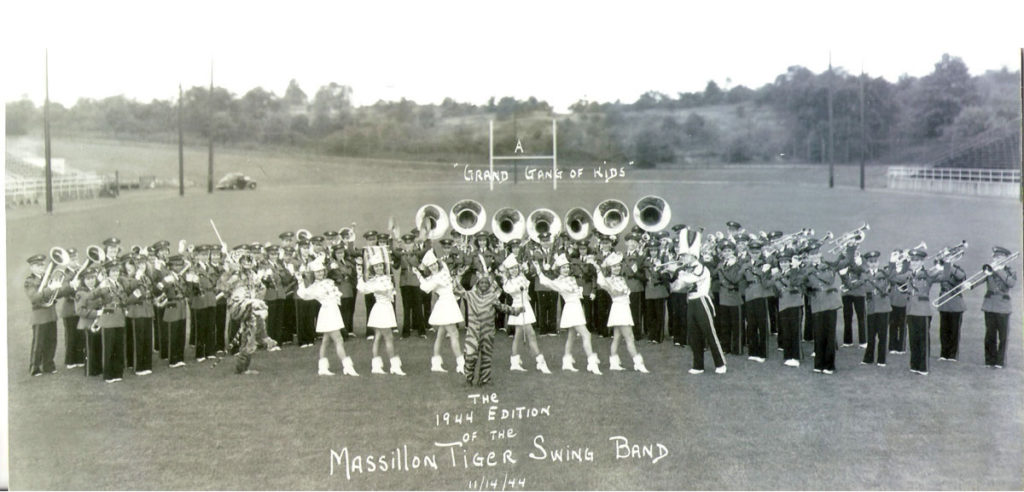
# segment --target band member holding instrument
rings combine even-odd
[[[457,284],[461,285],[458,280],[466,267],[463,267],[453,276],[446,265],[438,261],[432,250],[428,250],[424,255],[421,262],[423,269],[430,273],[429,277],[425,277],[416,269],[412,270],[418,281],[420,289],[428,295],[436,294],[437,298],[432,310],[428,323],[437,330],[431,360],[431,372],[447,372],[443,367],[443,360],[440,354],[443,337],[448,337],[452,351],[456,358],[456,373],[465,374],[465,360],[459,345],[459,336],[456,325],[464,321],[463,315],[456,301],[453,288]]]
[[[908,302],[910,298],[909,291],[903,292],[897,288],[905,284],[910,278],[909,256],[902,255],[898,252],[893,252],[890,257],[890,262],[892,273],[890,280],[892,287],[890,298],[892,310],[890,317],[890,331],[889,336],[890,354],[906,354],[907,325],[906,320]]]
[[[181,255],[175,255],[168,258],[167,269],[158,274],[159,279],[155,284],[156,297],[153,304],[163,308],[163,322],[166,335],[166,351],[161,348],[161,357],[166,353],[170,368],[185,367],[184,352],[186,340],[185,327],[185,318],[188,314],[186,304],[187,291],[181,273],[186,266],[184,259]]]
[[[426,337],[426,324],[424,320],[421,295],[420,282],[416,271],[420,263],[420,257],[425,253],[415,245],[416,235],[407,233],[402,236],[402,242],[400,247],[396,249],[395,253],[398,258],[400,269],[399,279],[401,298],[403,309],[403,322],[401,334],[402,338],[408,338],[413,330],[419,335],[422,339]]]
[[[125,364],[125,303],[127,296],[120,279],[121,266],[117,260],[110,260],[103,264],[103,269],[106,273],[106,277],[101,279],[98,287],[92,291],[93,304],[99,306],[97,310],[97,319],[95,323],[101,331],[103,354],[103,375],[106,382],[111,383],[122,380]]]
[[[879,269],[880,251],[871,251],[863,255],[866,268],[861,275],[865,297],[867,316],[867,345],[862,364],[869,364],[876,363],[880,367],[884,367],[886,363],[887,343],[887,334],[889,330],[889,314],[892,309],[890,298],[892,287],[890,278],[892,273],[891,268]]]
[[[683,290],[677,281],[673,278],[669,285],[669,295],[667,303],[669,329],[673,339],[674,346],[685,346],[687,338],[687,292]],[[687,243],[689,233],[685,232],[681,238],[679,235],[681,231],[688,230],[684,224],[676,224],[671,228],[676,237],[675,246],[675,255],[670,258],[681,265],[684,261],[682,248],[689,250]],[[678,267],[674,272],[678,277]]]
[[[719,295],[719,308],[717,317],[723,351],[727,354],[742,355],[742,347],[740,343],[740,332],[742,327],[741,316],[742,297],[744,277],[743,266],[736,255],[736,248],[733,243],[722,241],[720,245],[720,255],[721,259],[718,270],[718,275],[720,288]]]
[[[127,260],[124,264],[124,289],[127,294],[125,302],[126,308],[126,331],[133,331],[132,345],[126,346],[127,358],[132,361],[136,375],[147,375],[152,373],[153,308],[151,299],[153,287],[151,282],[145,271],[146,267],[146,262],[136,256]]]
[[[151,283],[155,286],[161,279],[163,274],[166,270],[166,261],[169,255],[169,242],[165,240],[161,240],[154,243],[150,248],[150,254],[147,259],[147,263],[146,274],[150,276]],[[167,326],[163,321],[163,306],[154,302],[154,316],[153,321],[156,334],[154,344],[155,350],[159,352],[160,359],[168,359],[168,339],[166,330]]]
[[[809,253],[809,261],[812,268],[808,275],[808,290],[810,294],[812,310],[814,318],[813,325],[813,332],[815,352],[814,363],[814,373],[833,374],[836,369],[835,363],[836,343],[836,324],[838,311],[842,305],[840,290],[842,282],[839,274],[833,269],[833,265],[822,261],[820,253],[820,244],[814,242]]]
[[[268,335],[278,343],[274,350],[280,350],[280,344],[284,342],[283,327],[283,311],[284,299],[287,293],[282,273],[287,274],[279,262],[279,258],[283,253],[278,245],[270,245],[265,250],[266,254],[264,259],[259,264],[259,270],[265,279],[266,289],[264,300],[268,307],[268,314],[266,323]]]
[[[544,357],[540,351],[532,325],[536,319],[529,301],[529,280],[523,275],[517,259],[514,253],[510,253],[503,262],[498,272],[502,279],[502,290],[512,297],[512,310],[519,313],[508,317],[507,322],[510,328],[515,331],[512,345],[511,366],[511,371],[525,371],[519,353],[521,341],[525,338],[528,346],[535,358],[537,370],[545,374],[551,374]]]
[[[932,284],[938,282],[940,272],[936,270],[926,270],[923,265],[927,253],[920,249],[915,249],[909,252],[910,262],[910,279],[905,285],[910,295],[907,311],[908,339],[910,351],[910,371],[920,375],[928,375],[928,357],[930,346],[930,323],[932,314],[929,293]]]
[[[57,279],[50,278],[54,265],[47,267],[47,256],[42,254],[32,255],[28,260],[30,267],[30,273],[24,282],[24,290],[32,306],[30,321],[33,330],[32,347],[30,354],[30,375],[39,376],[45,373],[56,373],[56,368],[54,360],[56,350],[57,332],[56,324],[57,316],[56,308],[48,301],[59,293],[63,283]]]
[[[375,336],[372,348],[373,355],[371,372],[375,374],[385,374],[383,367],[383,362],[379,355],[379,347],[382,337],[385,344],[385,349],[389,358],[391,374],[404,376],[400,357],[395,354],[393,340],[392,329],[397,327],[393,304],[395,292],[392,280],[386,273],[384,264],[385,260],[384,255],[377,251],[371,249],[368,255],[369,279],[364,282],[362,268],[362,259],[357,257],[357,291],[371,294],[376,298],[367,319],[367,329],[373,329]]]
[[[783,349],[784,365],[791,367],[799,367],[801,358],[800,331],[804,311],[807,274],[798,258],[788,251],[781,254],[779,261],[780,270],[773,275],[775,286],[779,294],[779,343]]]
[[[355,264],[351,258],[354,251],[350,242],[342,242],[332,249],[330,266],[327,276],[334,281],[341,294],[340,309],[344,325],[342,332],[343,338],[353,337],[353,320],[356,298],[356,281]]]
[[[940,361],[956,361],[959,357],[959,344],[963,313],[965,309],[962,293],[938,307],[939,315]],[[959,265],[955,263],[956,257],[948,257],[937,260],[943,267],[939,277],[940,289],[940,296],[965,281],[967,277],[966,273]]]
[[[608,320],[608,325],[613,331],[613,338],[610,349],[610,360],[618,358],[618,347],[620,340],[624,338],[627,350],[633,360],[635,369],[639,372],[646,372],[646,368],[642,357],[637,350],[632,327],[633,321],[630,309],[630,289],[626,280],[622,275],[623,257],[617,253],[611,253],[605,258],[604,262],[600,267],[593,259],[591,263],[597,271],[597,285],[608,292],[612,300]],[[608,269],[608,277],[602,271],[601,266]]]
[[[58,296],[60,300],[57,307],[57,313],[63,322],[65,335],[65,364],[67,369],[81,367],[85,361],[85,332],[78,329],[78,317],[75,306],[76,291],[82,281],[72,277],[82,268],[77,259],[77,249],[68,247],[67,251],[70,261],[67,267],[69,272],[75,272],[66,275]]]
[[[1017,275],[1008,265],[1010,259],[1019,255],[1011,255],[1008,249],[997,246],[993,248],[991,265],[986,265],[982,270],[988,274],[984,282],[987,288],[982,306],[986,328],[984,345],[985,351],[985,364],[990,367],[1001,369],[1005,366],[1005,358],[1008,334],[1008,322],[1012,307],[1009,290],[1015,286],[1017,281]],[[994,269],[992,265],[999,265]]]
[[[746,337],[748,348],[748,359],[762,364],[767,358],[767,345],[769,334],[767,297],[770,291],[770,282],[771,263],[765,262],[761,255],[763,245],[758,241],[750,241],[748,245],[751,261],[742,263],[742,269],[745,301],[742,310],[746,318]]]
[[[560,329],[568,329],[562,365],[562,370],[576,372],[572,351],[574,332],[580,336],[587,359],[587,370],[594,374],[601,375],[599,367],[600,361],[598,355],[593,351],[590,334],[586,327],[586,321],[581,303],[582,289],[575,278],[570,275],[571,269],[569,262],[564,254],[558,254],[554,259],[553,267],[558,271],[559,277],[552,280],[543,272],[539,263],[534,263],[537,281],[544,286],[561,295],[564,305],[560,322]],[[611,364],[611,370],[623,370],[616,357]]]
[[[209,268],[209,250],[204,246],[198,246],[193,252],[193,265],[189,272],[185,274],[185,285],[190,295],[190,304],[194,322],[192,331],[196,333],[195,356],[197,362],[202,362],[209,358],[216,358],[215,322],[216,306],[215,293],[217,278]]]
[[[544,336],[557,336],[556,320],[558,293],[541,283],[533,281],[533,287],[536,293],[536,300],[537,308],[536,315],[537,319],[536,328],[538,334]],[[553,263],[554,254],[551,233],[546,231],[538,234],[539,243],[533,250],[531,262],[540,264],[545,272],[549,271]]]
[[[315,341],[315,318],[320,304],[314,300],[305,300],[295,295],[297,344],[301,348],[312,347]],[[307,266],[314,258],[314,244],[310,241],[299,239],[298,246],[297,267],[294,274],[296,278],[297,286],[307,286],[313,281]],[[367,308],[367,314],[370,310],[372,302]],[[367,336],[372,339],[372,334]]]
[[[301,299],[315,300],[321,305],[317,317],[316,332],[324,335],[320,345],[318,363],[318,375],[335,375],[330,370],[330,364],[327,355],[327,348],[328,342],[333,343],[337,355],[342,365],[344,375],[358,376],[354,368],[351,358],[347,356],[341,334],[344,324],[339,307],[341,294],[334,282],[326,278],[325,266],[322,259],[317,259],[310,263],[309,267],[316,279],[308,287],[301,283],[296,293]]]
[[[85,372],[86,376],[95,376],[103,373],[103,350],[101,334],[96,323],[98,316],[97,312],[100,307],[93,299],[92,291],[97,288],[99,267],[89,266],[81,276],[82,283],[76,291],[75,303],[76,311],[79,316],[79,322],[78,329],[84,332],[86,340],[86,365]]]
[[[651,234],[653,240],[648,246],[647,252],[643,262],[643,274],[645,280],[644,293],[644,305],[643,310],[644,324],[650,343],[659,344],[663,342],[666,323],[666,313],[669,294],[668,284],[670,280],[664,272],[659,272],[654,266],[668,261],[667,251],[662,248],[660,244],[662,236],[668,236],[660,232]]]
[[[863,258],[858,250],[859,242],[851,242],[840,257],[838,261],[838,267],[845,272],[840,276],[843,280],[843,292],[842,296],[844,333],[843,342],[844,347],[853,345],[853,335],[852,316],[856,313],[858,334],[857,339],[861,348],[866,348],[866,344],[865,287],[863,283],[859,281],[863,272]]]

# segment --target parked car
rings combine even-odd
[[[229,173],[220,179],[216,186],[217,189],[222,190],[230,190],[235,189],[239,190],[246,189],[256,189],[257,183],[250,177],[241,173]]]

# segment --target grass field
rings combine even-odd
[[[349,489],[1024,489],[1024,406],[1020,288],[1015,289],[1007,369],[997,372],[983,367],[980,291],[968,297],[959,363],[939,363],[933,355],[929,377],[909,373],[907,355],[890,356],[888,368],[858,366],[862,349],[840,349],[835,376],[814,375],[808,363],[797,369],[783,367],[776,351],[765,365],[730,356],[728,375],[687,376],[691,354],[670,345],[639,344],[652,374],[562,374],[557,368],[565,337],[539,339],[555,375],[519,374],[508,373],[509,339],[497,338],[494,391],[500,408],[549,407],[550,415],[527,419],[487,421],[488,405],[473,405],[466,395],[477,393],[456,376],[429,373],[430,339],[397,342],[408,377],[369,375],[369,342],[357,340],[346,345],[362,377],[316,377],[316,350],[287,347],[281,352],[256,354],[257,377],[235,377],[228,362],[211,369],[208,363],[172,370],[159,362],[153,375],[109,386],[76,370],[30,379],[26,369],[31,335],[20,285],[28,268],[23,258],[57,244],[82,248],[115,234],[127,244],[149,244],[158,239],[214,242],[208,219],[214,219],[228,244],[275,238],[278,232],[301,227],[320,232],[357,221],[359,231],[383,228],[390,213],[406,231],[416,208],[429,201],[447,207],[460,198],[477,198],[491,211],[506,205],[528,211],[544,205],[561,213],[573,206],[593,207],[601,198],[614,197],[630,203],[649,192],[669,199],[675,221],[721,230],[726,220],[738,220],[751,230],[812,228],[839,233],[869,221],[868,250],[913,246],[925,239],[931,251],[969,239],[971,247],[962,264],[970,274],[981,268],[993,243],[1019,249],[1022,221],[1020,204],[1014,201],[856,190],[851,179],[835,190],[824,188],[821,169],[692,170],[688,176],[650,173],[608,183],[564,181],[555,194],[548,183],[529,183],[488,192],[484,185],[462,183],[459,171],[352,164],[343,169],[297,164],[309,174],[247,192],[178,195],[165,191],[124,194],[121,199],[62,204],[53,217],[22,209],[8,214],[7,261],[11,487],[19,489]],[[355,472],[347,479],[343,459],[331,475],[332,452],[389,457],[404,445],[411,456],[436,455],[438,470]],[[669,453],[660,460],[617,458],[614,436],[625,436],[633,444],[662,444]],[[536,458],[538,434],[547,453],[569,449],[585,459],[562,462]],[[473,411],[474,422],[437,426],[437,414]],[[473,453],[496,452],[497,466],[474,467]],[[469,432],[470,442],[457,450],[455,467],[448,450],[434,445],[458,441]],[[595,346],[606,366],[609,340],[596,338]],[[517,437],[492,440],[488,432],[512,428]],[[932,354],[938,352],[937,317],[932,329]],[[363,308],[356,308],[357,331],[363,330]],[[517,463],[499,463],[505,450]],[[495,488],[470,482],[497,480]],[[289,162],[286,156],[274,156],[279,167]],[[455,366],[450,352],[445,352],[447,368]],[[63,334],[56,359],[62,362]]]

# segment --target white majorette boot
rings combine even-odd
[[[562,361],[562,370],[564,371],[579,372],[574,366],[575,360],[571,354],[564,354]]]
[[[526,372],[526,370],[522,364],[522,360],[520,355],[512,355],[510,359],[511,366],[510,371]]]
[[[359,376],[359,374],[355,371],[352,359],[349,357],[345,357],[342,361],[343,373],[344,375],[353,376]]]
[[[456,373],[463,375],[465,374],[465,359],[463,355],[459,355],[456,359],[457,366],[456,369]]]
[[[609,361],[610,365],[609,369],[613,371],[622,371],[625,369],[621,365],[621,358],[617,355],[610,355]]]
[[[641,354],[636,354],[633,358],[634,370],[638,372],[645,373],[645,374],[649,373],[648,369],[645,367],[644,360]]]
[[[401,360],[399,356],[394,356],[390,358],[390,373],[395,375],[404,376],[407,374],[402,371],[402,364]]]
[[[431,356],[431,372],[437,372],[442,373],[447,372],[443,366],[443,360],[441,356]]]
[[[381,357],[377,356],[372,358],[371,363],[371,372],[374,374],[386,374],[383,368],[383,361]]]
[[[334,375],[334,373],[329,370],[329,360],[326,358],[320,358],[318,361],[318,375]]]
[[[548,367],[544,358],[543,354],[538,354],[535,360],[537,369],[544,374],[552,374]]]
[[[587,371],[592,373],[596,375],[603,375],[599,368],[600,361],[599,357],[596,353],[592,353],[588,356],[587,367]]]

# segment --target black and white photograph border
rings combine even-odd
[[[411,2],[57,2],[17,2],[2,8],[5,121],[5,321],[3,484],[12,489],[549,490],[1024,489],[1024,323],[1022,317],[1021,125],[1024,94],[1024,7],[1005,1],[931,4],[776,2],[679,3]]]

